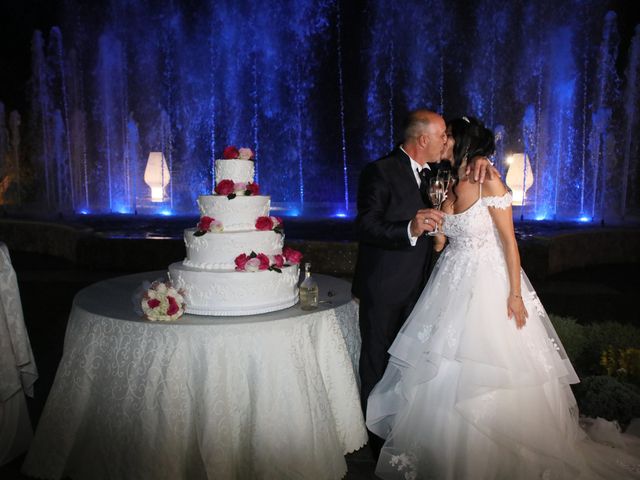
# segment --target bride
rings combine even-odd
[[[637,459],[621,451],[590,441],[578,424],[578,409],[569,385],[579,380],[545,311],[521,267],[512,221],[511,194],[498,177],[478,184],[464,175],[467,160],[479,156],[490,156],[494,150],[494,135],[476,119],[464,117],[450,123],[454,164],[460,178],[449,194],[444,206],[443,230],[449,241],[415,307],[389,350],[390,360],[382,379],[368,398],[367,427],[385,440],[375,473],[385,479],[491,479],[640,478],[640,465]],[[444,246],[445,237],[440,236],[439,250]]]

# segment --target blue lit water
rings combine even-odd
[[[67,2],[62,24],[49,32],[33,34],[29,150],[40,204],[53,211],[194,215],[197,196],[213,190],[213,163],[226,145],[249,146],[255,150],[257,179],[280,213],[303,216],[353,216],[359,173],[366,163],[387,153],[399,139],[402,118],[409,108],[429,107],[451,117],[468,114],[482,119],[500,135],[495,159],[501,172],[507,172],[502,162],[510,153],[525,152],[530,156],[534,183],[519,214],[528,219],[618,219],[639,212],[638,169],[640,144],[633,138],[640,124],[638,86],[639,31],[631,43],[624,69],[615,66],[621,48],[614,12],[607,12],[608,1],[532,1],[481,0],[477,2],[431,0],[351,2],[346,0],[198,1],[105,0],[103,9]],[[148,152],[163,150],[172,173],[165,203],[152,204],[143,177]],[[8,151],[9,140],[0,143]]]

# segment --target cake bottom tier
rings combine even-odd
[[[287,308],[298,302],[298,284],[299,272],[298,265],[283,267],[281,273],[267,270],[252,272],[222,271],[208,271],[186,266],[181,261],[169,265],[169,275],[173,285],[184,290],[186,305],[186,312],[199,315],[234,316],[260,314]]]

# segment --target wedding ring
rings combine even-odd
[[[424,222],[424,223],[428,225],[429,223],[429,219],[426,219],[425,217]]]

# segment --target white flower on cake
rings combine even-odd
[[[174,288],[170,282],[166,282],[155,281],[144,293],[141,300],[141,307],[145,317],[149,320],[154,321],[173,321],[178,319],[184,314],[185,308],[185,302],[182,291]]]
[[[244,270],[250,272],[255,272],[261,269],[261,263],[262,263],[260,259],[256,257],[257,258],[251,258],[246,262],[244,266]]]

